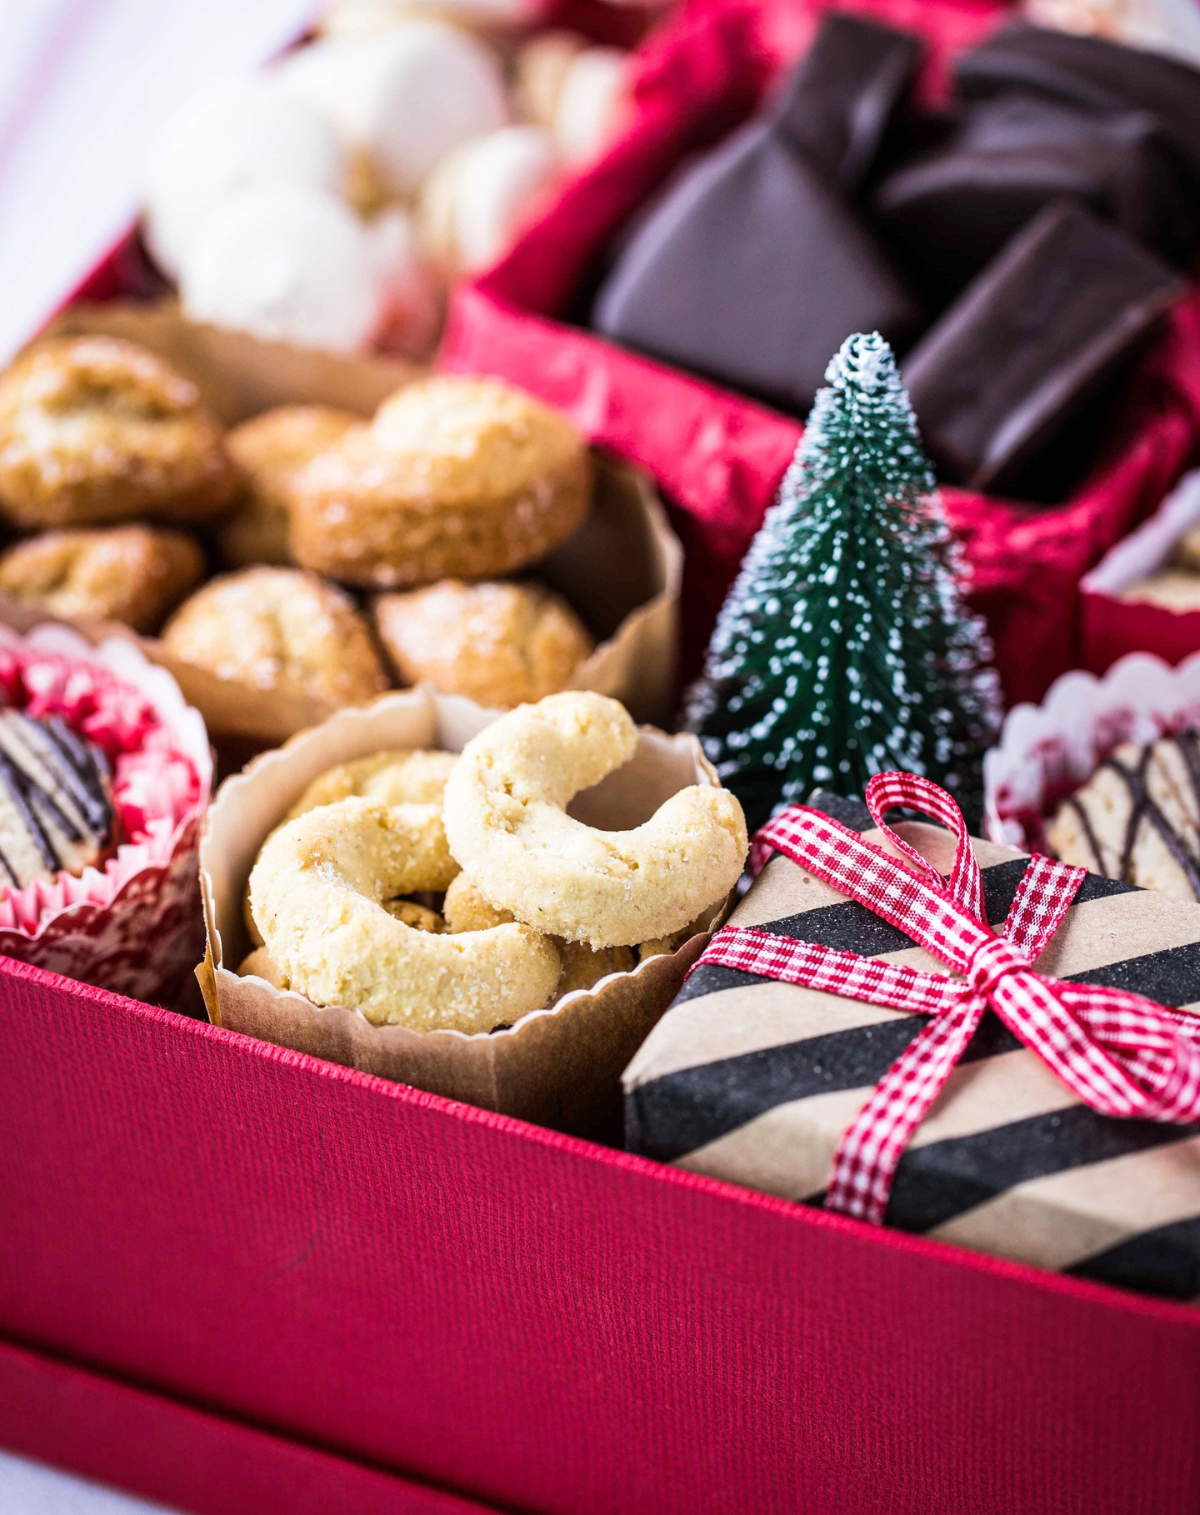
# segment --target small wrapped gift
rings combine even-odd
[[[927,781],[889,773],[871,781],[865,806],[823,797],[784,812],[758,835],[757,855],[775,851],[725,929],[717,935],[624,1076],[629,1147],[685,1168],[993,1254],[1180,1299],[1200,1296],[1200,1015],[1200,907],[968,836],[954,801]],[[934,816],[940,827],[906,821],[891,831],[882,816],[896,805]]]

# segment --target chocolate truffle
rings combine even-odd
[[[998,32],[979,47],[960,57],[955,72],[962,95],[980,97],[1018,89],[1035,91],[1095,111],[1135,109],[1155,116],[1192,174],[1200,181],[1200,72],[1181,61],[1153,52],[1019,22]]]
[[[675,188],[632,237],[621,260],[601,290],[594,312],[595,328],[613,339],[795,410],[806,411],[821,384],[828,359],[849,332],[875,329],[900,347],[914,334],[920,320],[916,307],[854,211],[779,136],[772,124],[757,122],[744,128],[680,179]]]
[[[856,192],[873,167],[884,136],[908,94],[923,53],[922,40],[910,34],[843,13],[826,14],[811,48],[789,75],[768,111],[786,142],[830,182],[848,193]]]
[[[1170,259],[1184,261],[1196,245],[1198,223],[1156,119],[1133,110],[1095,114],[1034,95],[1015,93],[968,103],[948,141],[903,163],[884,179],[873,196],[874,208],[890,232],[907,248],[924,276],[950,294],[964,286],[1033,216],[1060,197],[1071,197]]]
[[[979,275],[908,356],[902,371],[925,442],[944,479],[976,488],[1006,489],[1114,373],[1143,335],[1186,287],[1180,277],[1124,234],[1068,202],[1049,206]]]
[[[62,871],[78,874],[97,862],[112,838],[113,822],[108,763],[100,749],[76,735],[60,718],[36,719],[14,710],[0,711],[0,884],[22,888],[35,880],[49,881]]]

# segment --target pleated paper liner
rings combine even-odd
[[[112,797],[125,834],[101,867],[87,867],[79,877],[65,872],[49,883],[34,882],[23,889],[0,888],[0,954],[141,999],[172,1005],[184,988],[202,938],[197,866],[200,824],[212,783],[212,757],[201,716],[187,704],[168,671],[154,666],[127,640],[110,640],[93,647],[65,627],[46,626],[23,638],[0,626],[0,662],[5,666],[3,703],[40,714],[61,714],[72,728],[116,751]]]
[[[528,572],[567,598],[598,641],[595,650],[575,672],[571,687],[595,690],[620,699],[639,720],[669,723],[677,693],[679,599],[683,552],[647,475],[608,455],[596,454],[597,484],[592,512],[574,536]],[[305,350],[190,321],[173,302],[145,305],[114,302],[70,308],[51,328],[49,335],[95,333],[124,337],[158,353],[195,381],[206,401],[228,426],[275,405],[320,402],[366,415],[399,386],[426,371],[383,355],[354,357]],[[327,718],[336,707],[323,700],[249,688],[173,658],[157,638],[139,637],[121,625],[69,622],[91,641],[117,635],[136,642],[150,660],[170,669],[189,701],[202,713],[217,746],[237,761]],[[0,594],[0,620],[22,632],[51,618],[44,612]]]
[[[589,990],[571,992],[551,1008],[527,1014],[511,1027],[480,1036],[445,1030],[420,1034],[402,1026],[375,1027],[354,1009],[316,1006],[299,993],[279,990],[259,978],[237,976],[236,968],[250,948],[242,910],[247,878],[263,841],[314,777],[339,762],[384,749],[431,748],[456,751],[496,717],[472,702],[419,687],[381,697],[370,706],[345,710],[251,763],[244,773],[223,783],[210,809],[201,842],[201,877],[209,949],[198,973],[211,1020],[227,1028],[455,1099],[573,1133],[594,1135],[610,1129],[619,1105],[619,1075],[680,987],[708,934],[697,934],[672,954],[647,959],[630,972],[611,974]],[[640,825],[672,794],[691,784],[716,785],[716,776],[693,737],[644,729],[634,758],[571,804],[571,814],[605,830]]]

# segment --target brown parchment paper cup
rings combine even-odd
[[[594,507],[576,535],[528,572],[557,590],[571,603],[598,642],[595,650],[575,674],[570,687],[595,690],[621,700],[638,721],[669,723],[677,695],[682,551],[648,475],[612,457],[597,454]],[[291,347],[189,320],[172,300],[149,305],[118,302],[70,307],[49,329],[48,335],[104,334],[137,342],[162,356],[196,383],[208,405],[230,426],[275,405],[322,402],[367,415],[400,386],[424,375],[428,370],[384,355],[347,356]],[[71,619],[68,623],[92,643],[119,635],[136,642],[148,658],[171,672],[224,756],[229,749],[239,762],[248,754],[279,743],[328,717],[336,707],[323,700],[252,689],[175,659],[157,638],[138,637],[125,626]],[[54,618],[35,607],[0,594],[0,621],[21,633]]]
[[[620,1074],[677,992],[726,904],[714,906],[709,924],[673,954],[648,959],[631,972],[611,974],[590,990],[571,992],[550,1009],[530,1013],[510,1028],[484,1035],[373,1026],[354,1009],[316,1006],[296,992],[279,990],[257,977],[238,978],[237,967],[251,947],[242,913],[246,880],[264,839],[315,777],[337,763],[386,748],[436,748],[455,752],[496,716],[467,700],[418,686],[342,712],[256,760],[222,785],[208,813],[199,849],[208,949],[198,975],[211,1020],[227,1028],[485,1108],[578,1134],[604,1132],[618,1115]],[[719,782],[693,737],[644,729],[632,760],[572,803],[572,815],[604,829],[621,829],[639,824],[681,787]]]

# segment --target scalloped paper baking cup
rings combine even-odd
[[[247,878],[263,841],[313,779],[333,765],[383,749],[432,748],[457,751],[496,716],[469,701],[418,687],[342,712],[258,759],[222,785],[208,813],[201,841],[201,875],[209,950],[198,974],[212,1021],[233,1030],[468,1103],[572,1132],[596,1133],[619,1116],[619,1075],[674,996],[708,936],[699,932],[674,953],[642,961],[632,972],[610,974],[590,990],[572,991],[550,1008],[526,1014],[511,1027],[475,1036],[447,1030],[419,1033],[402,1026],[374,1026],[356,1009],[317,1006],[297,992],[279,990],[258,977],[239,977],[236,968],[250,948],[242,907]],[[635,757],[571,804],[572,815],[608,830],[638,825],[672,794],[689,784],[718,784],[695,739],[643,728]],[[714,908],[710,931],[724,912]]]
[[[1200,723],[1200,653],[1174,667],[1147,653],[1134,653],[1120,659],[1102,677],[1076,670],[1057,679],[1040,705],[1016,705],[1005,719],[997,745],[986,756],[984,766],[987,835],[994,841],[1032,851],[1044,850],[1045,830],[1061,803],[1091,776],[1103,758],[1124,742],[1145,743]]]
[[[170,673],[150,663],[132,642],[113,638],[94,647],[65,627],[46,625],[22,637],[0,626],[0,703],[39,715],[57,714],[107,753],[113,768],[113,800],[122,839],[102,867],[88,867],[79,877],[65,872],[49,883],[34,882],[22,889],[0,888],[0,953],[131,997],[170,1004],[178,995],[201,947],[203,933],[197,874],[199,827],[212,784],[212,759],[203,719],[185,701]]]

